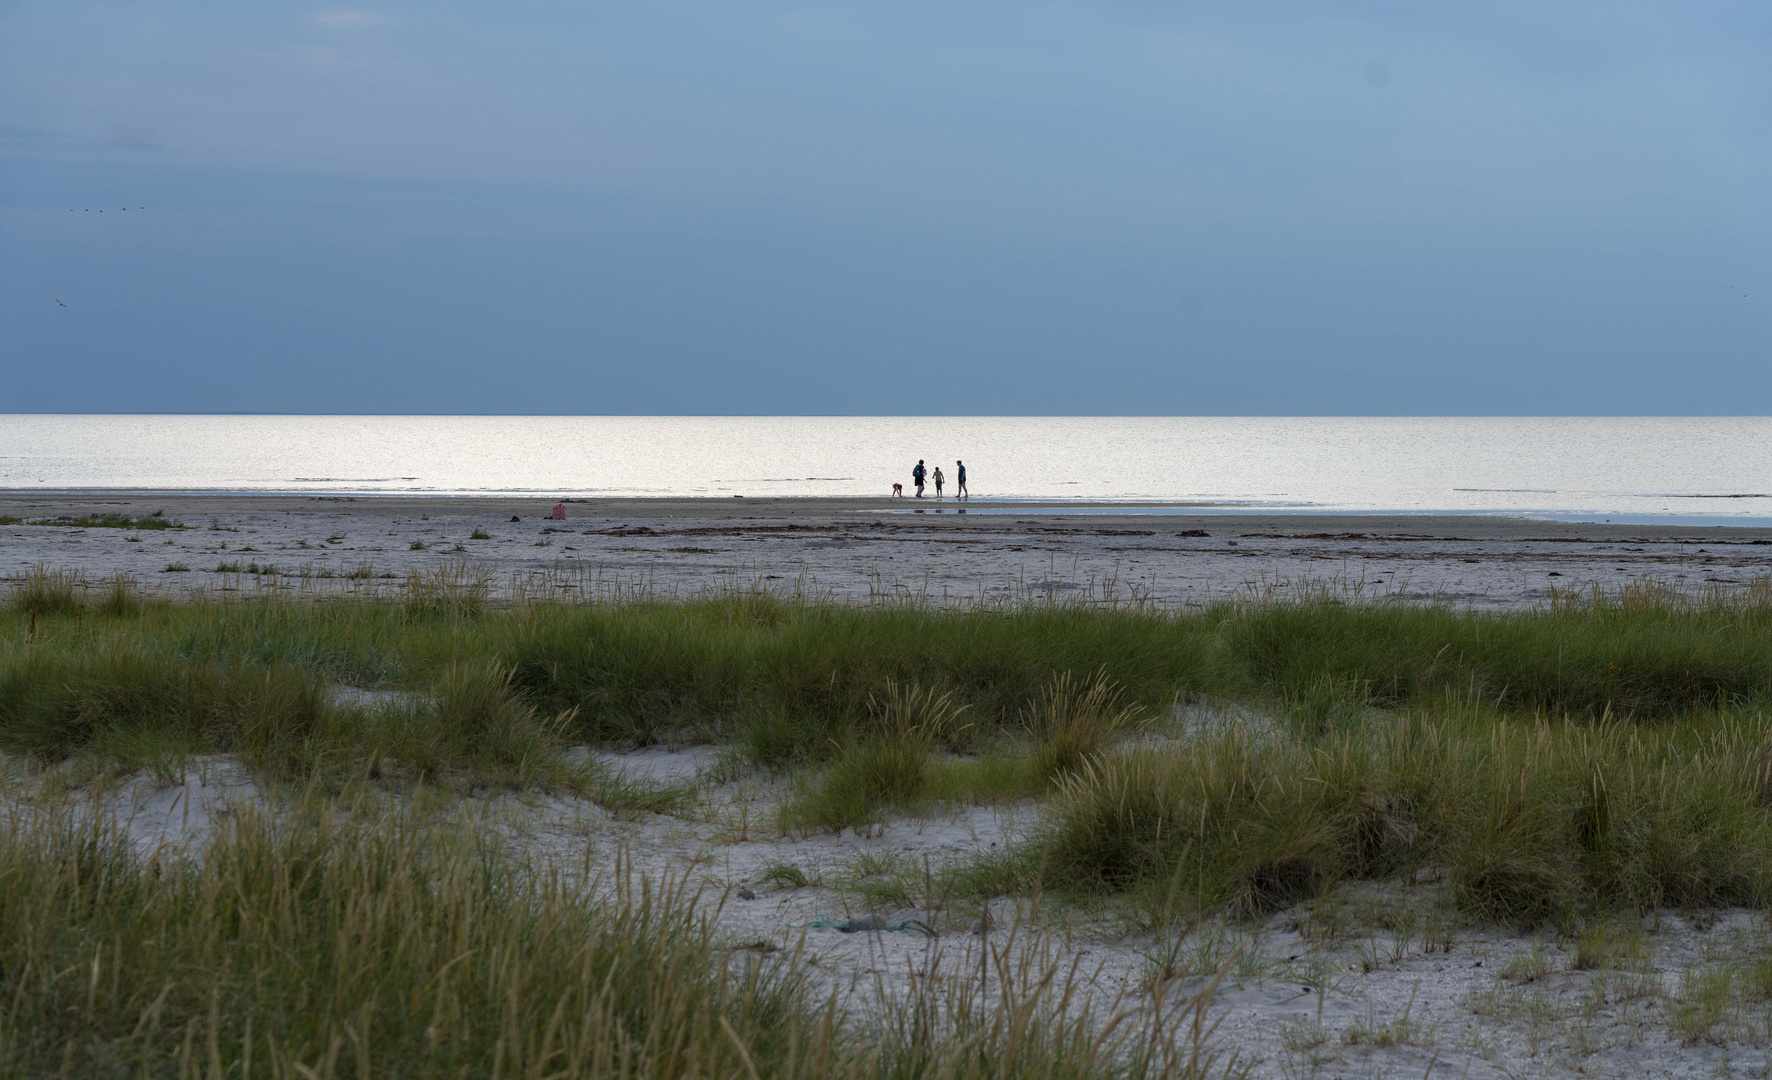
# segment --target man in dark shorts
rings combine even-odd
[[[969,499],[969,494],[967,490],[967,474],[963,461],[956,460],[956,499]]]
[[[913,482],[916,489],[915,497],[923,498],[926,472],[924,461],[920,459],[912,473]]]

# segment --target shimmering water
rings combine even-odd
[[[504,493],[576,496],[882,496],[922,458],[950,473],[964,459],[980,510],[990,498],[1180,502],[1216,509],[1345,512],[1466,512],[1625,519],[1772,519],[1772,418],[1017,418],[129,416],[0,415],[0,487],[18,489],[136,488],[169,491],[239,491],[466,495]]]

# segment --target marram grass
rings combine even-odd
[[[187,753],[231,753],[284,780],[387,778],[594,790],[594,780],[562,767],[560,750],[581,743],[624,746],[671,738],[731,744],[756,764],[801,770],[801,793],[782,817],[786,828],[868,827],[887,813],[948,799],[1049,796],[1056,818],[1021,877],[1045,887],[1138,895],[1159,918],[1201,905],[1255,912],[1317,894],[1336,882],[1421,869],[1446,875],[1455,899],[1473,915],[1531,921],[1599,907],[1767,902],[1767,709],[1772,699],[1772,589],[1690,596],[1647,585],[1616,593],[1559,597],[1539,610],[1501,614],[1324,598],[1179,611],[1091,604],[940,607],[904,603],[845,606],[745,591],[680,602],[491,605],[484,576],[459,568],[406,583],[395,595],[171,604],[44,570],[15,581],[14,603],[0,614],[0,750],[52,763],[79,756],[134,761]],[[1243,730],[1125,753],[1111,746],[1133,723],[1174,724],[1174,705],[1201,695],[1241,700],[1280,719],[1276,731]],[[329,689],[336,682],[407,690],[408,699],[373,708],[338,704]]]
[[[1219,907],[1256,914],[1320,895],[1339,883],[1428,869],[1446,877],[1455,903],[1477,918],[1529,923],[1572,918],[1596,909],[1762,905],[1772,902],[1772,719],[1763,714],[1694,716],[1678,724],[1585,723],[1562,719],[1523,720],[1456,713],[1379,719],[1320,738],[1255,737],[1246,729],[1209,737],[1180,750],[1141,750],[1108,757],[1060,783],[1050,833],[1022,855],[1038,886],[1139,894],[1157,920]]]
[[[794,950],[771,956],[728,946],[683,881],[643,881],[620,867],[603,879],[579,867],[533,867],[513,859],[475,829],[392,808],[372,795],[331,802],[310,793],[274,817],[248,807],[222,821],[209,845],[193,857],[139,855],[94,807],[12,800],[0,825],[0,1073],[19,1076],[283,1078],[407,1077],[894,1078],[1202,1077],[1209,1073],[1197,1003],[1108,1002],[1133,1023],[1105,1024],[1080,1005],[1083,990],[1037,947],[989,946],[967,979],[918,980],[905,995],[856,1013],[810,988]]]
[[[1646,587],[1554,603],[1530,612],[1478,613],[1399,603],[1346,603],[1333,598],[1168,611],[1139,606],[1029,604],[964,608],[898,604],[844,606],[744,591],[679,602],[489,605],[487,576],[458,565],[409,582],[391,598],[355,597],[179,603],[142,600],[122,581],[95,582],[43,568],[14,580],[12,603],[0,613],[0,665],[12,666],[28,653],[85,657],[109,649],[132,648],[164,662],[284,666],[360,686],[422,689],[454,663],[501,664],[523,697],[550,716],[575,708],[575,730],[587,740],[621,744],[704,730],[749,742],[759,756],[825,755],[832,736],[865,726],[870,704],[890,683],[917,684],[964,705],[975,737],[1017,722],[1060,673],[1109,679],[1126,705],[1159,712],[1185,694],[1254,695],[1327,714],[1349,710],[1433,706],[1453,696],[1506,713],[1649,719],[1766,700],[1772,693],[1772,588],[1694,598]]]

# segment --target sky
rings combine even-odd
[[[353,6],[207,0],[0,0],[0,412],[1055,415],[1760,415],[1772,389],[1772,4],[1718,2],[1043,2],[406,2]]]

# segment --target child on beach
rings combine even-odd
[[[956,499],[969,499],[969,494],[967,490],[967,473],[963,461],[956,460],[957,471],[956,478],[957,484]]]
[[[938,500],[942,498],[943,487],[944,483],[944,476],[939,466],[934,468],[932,476],[937,498]]]

